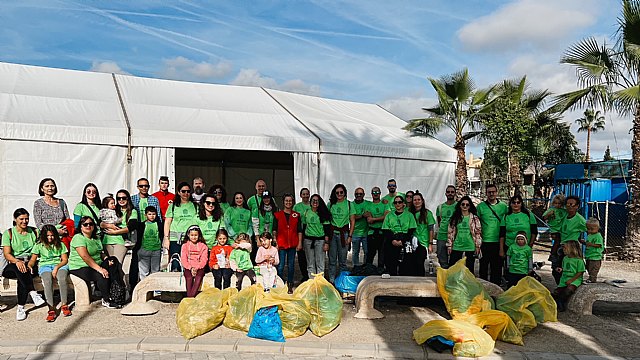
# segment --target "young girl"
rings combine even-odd
[[[564,257],[561,268],[556,269],[557,271],[562,273],[558,286],[554,292],[554,297],[557,303],[558,311],[563,312],[566,308],[566,304],[571,295],[574,294],[577,289],[583,282],[582,276],[583,276],[585,269],[580,242],[573,240],[569,240],[563,244]]]
[[[275,266],[279,264],[279,258],[277,245],[274,241],[270,232],[263,232],[260,236],[261,247],[257,251],[256,258],[256,262],[260,269],[260,274],[262,275],[264,291],[269,292],[271,288],[276,287],[276,277],[277,271]]]
[[[68,264],[68,250],[61,240],[57,229],[52,225],[44,225],[40,233],[39,242],[35,244],[31,251],[32,255],[28,265],[29,268],[34,268],[36,262],[39,257],[38,271],[43,283],[46,299],[49,309],[46,320],[49,322],[54,322],[57,316],[54,300],[53,279],[57,279],[60,291],[61,307],[62,314],[65,316],[71,316],[72,314],[67,304],[67,278],[69,269]]]
[[[212,271],[214,278],[214,286],[220,290],[230,287],[231,278],[233,271],[230,266],[229,258],[233,248],[229,245],[227,245],[228,239],[228,232],[224,229],[219,229],[216,233],[216,237],[217,245],[213,246],[210,253],[209,266]]]
[[[597,276],[600,269],[603,256],[604,246],[604,241],[600,231],[600,224],[598,218],[591,217],[586,221],[587,234],[587,238],[584,243],[586,247],[585,253],[586,267],[589,277],[586,283],[593,283],[597,282]]]
[[[208,257],[208,248],[204,238],[200,229],[197,225],[193,225],[186,231],[181,250],[181,262],[184,270],[184,274],[186,282],[187,297],[195,297],[201,285],[204,274],[204,269],[207,263]]]
[[[516,242],[510,246],[507,252],[507,257],[508,271],[506,275],[509,287],[514,286],[523,278],[533,270],[533,256],[531,247],[528,246],[528,240],[524,231],[519,231],[516,236]]]
[[[551,252],[548,260],[554,262],[558,258],[557,253],[560,242],[560,234],[562,223],[567,215],[565,207],[565,196],[561,194],[556,194],[553,198],[551,206],[543,215],[543,220],[547,221],[551,238],[553,242]]]
[[[249,277],[252,285],[256,283],[256,275],[253,269],[253,264],[250,257],[251,247],[251,240],[248,234],[244,233],[240,233],[236,238],[236,248],[231,253],[229,259],[231,268],[235,271],[237,283],[236,286],[239,291],[242,289],[242,282],[245,275]]]

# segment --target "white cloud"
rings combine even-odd
[[[379,105],[396,116],[406,121],[417,118],[423,118],[426,114],[421,108],[433,106],[433,105],[437,104],[437,100],[432,98],[404,96],[403,97],[395,98],[382,101]]]
[[[113,73],[125,75],[132,75],[122,69],[121,69],[119,65],[115,62],[111,61],[93,61],[90,69],[89,70],[94,72]]]
[[[517,58],[510,63],[508,71],[511,76],[519,78],[527,74],[527,78],[533,89],[547,89],[555,94],[560,94],[575,90],[577,86],[577,80],[575,76],[575,70],[568,65],[559,64],[558,62],[552,63],[541,62],[535,55],[524,55]]]
[[[242,69],[234,79],[229,83],[233,85],[252,86],[262,87],[308,95],[320,95],[320,86],[306,83],[302,80],[298,79],[289,80],[282,83],[279,83],[273,78],[262,75],[257,69]]]
[[[170,59],[164,59],[164,68],[160,71],[160,76],[167,79],[182,80],[208,81],[223,78],[231,73],[233,68],[231,63],[226,61],[221,61],[216,63],[206,62],[197,62],[182,56],[178,56]]]
[[[501,7],[490,14],[479,18],[463,26],[457,33],[459,39],[466,50],[475,51],[503,51],[528,45],[538,48],[548,48],[577,30],[594,24],[597,19],[597,3],[593,0],[519,0]]]

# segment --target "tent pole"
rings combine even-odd
[[[131,175],[132,153],[132,140],[131,127],[127,112],[124,103],[118,83],[114,73],[112,73],[112,77],[115,87],[121,108],[123,113],[125,122],[127,127],[127,156],[126,154],[127,165],[125,175],[125,186],[129,186],[131,182]]]

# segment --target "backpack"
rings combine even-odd
[[[111,280],[109,292],[109,303],[116,305],[121,306],[125,304],[127,299],[127,289],[122,276],[122,267],[117,258],[111,256],[104,261],[102,265],[108,264],[109,259],[110,260],[114,261],[114,265],[107,268],[109,272],[109,277]]]

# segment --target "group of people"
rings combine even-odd
[[[274,286],[278,276],[286,282],[289,293],[293,291],[296,255],[303,280],[322,274],[333,284],[338,273],[347,269],[347,255],[351,250],[353,266],[368,265],[391,275],[424,276],[427,254],[435,251],[440,266],[444,268],[466,256],[466,267],[474,273],[475,259],[479,259],[479,277],[501,285],[504,277],[511,286],[532,272],[532,247],[538,233],[536,220],[519,195],[510,198],[508,204],[498,201],[497,186],[486,185],[486,199],[476,207],[468,195],[456,200],[456,188],[450,184],[445,190],[446,201],[436,208],[435,214],[427,208],[423,195],[418,191],[398,192],[396,180],[387,181],[387,194],[383,196],[380,187],[373,187],[370,192],[372,200],[365,200],[365,190],[359,186],[353,191],[354,201],[347,200],[347,188],[342,183],[334,186],[326,203],[319,194],[313,194],[306,188],[299,190],[300,201],[296,203],[294,194],[286,194],[280,199],[282,210],[262,179],[256,181],[255,192],[248,200],[243,192],[236,192],[229,203],[224,185],[215,185],[205,192],[202,178],[179,183],[174,194],[169,191],[169,179],[163,176],[158,180],[159,190],[151,195],[149,179],[141,178],[137,181],[138,193],[132,195],[124,188],[101,199],[96,184],[88,183],[83,190],[82,199],[70,213],[64,200],[56,197],[58,189],[53,178],[44,178],[37,189],[41,197],[34,202],[33,213],[36,227],[29,227],[30,213],[24,208],[15,209],[13,226],[2,234],[3,259],[0,263],[2,276],[18,280],[17,320],[25,320],[24,306],[29,296],[37,307],[46,302],[34,289],[32,277],[38,274],[42,279],[48,307],[47,321],[55,321],[58,315],[71,316],[67,296],[67,275],[72,274],[88,282],[94,282],[101,293],[103,306],[116,309],[124,302],[113,297],[113,284],[124,287],[122,266],[127,252],[131,251],[128,283],[130,292],[141,279],[159,270],[164,248],[168,253],[170,271],[183,271],[188,295],[195,297],[206,272],[213,272],[215,286],[222,289],[230,286],[231,278],[235,273],[239,290],[246,275],[252,284],[256,282],[256,270],[262,276],[265,292]],[[586,221],[578,212],[580,198],[557,195],[544,217],[549,224],[554,244],[550,258],[558,287],[556,294],[560,308],[582,282],[582,275],[585,270],[580,242],[585,246],[590,281],[596,281],[603,249],[597,218]],[[61,303],[59,315],[53,296],[53,281],[58,281]],[[583,231],[589,233],[585,240],[581,240]]]

